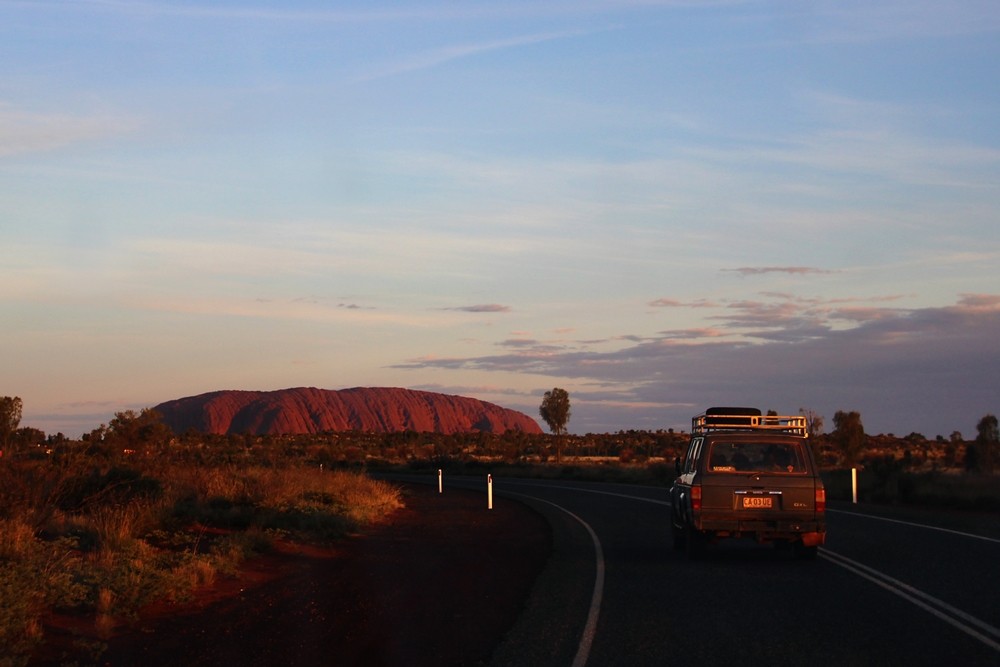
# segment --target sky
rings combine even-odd
[[[220,389],[402,387],[475,397],[537,417],[543,392],[557,386],[570,392],[572,434],[688,428],[691,416],[717,404],[819,413],[830,431],[836,411],[859,411],[866,432],[974,437],[980,417],[1000,412],[1000,11],[995,0],[658,1],[654,0],[270,1],[0,0],[0,394],[23,398],[22,425],[78,438],[121,412]]]

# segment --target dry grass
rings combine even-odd
[[[44,640],[43,614],[60,609],[92,614],[95,631],[105,635],[124,619],[134,617],[142,606],[158,599],[186,600],[199,588],[235,572],[247,557],[270,548],[276,536],[310,540],[338,538],[361,526],[376,522],[401,505],[398,489],[355,473],[300,466],[200,466],[161,460],[140,461],[128,467],[96,466],[91,460],[73,462],[42,460],[13,464],[0,460],[0,647],[0,667],[25,664],[34,647]]]

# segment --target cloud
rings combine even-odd
[[[692,308],[707,308],[718,307],[717,303],[703,299],[691,302],[682,302],[676,299],[664,298],[660,298],[649,303],[650,306],[661,308],[677,308],[681,307]]]
[[[534,339],[522,338],[514,338],[501,341],[496,345],[507,347],[516,348],[532,348],[538,346],[540,342]]]
[[[212,6],[163,2],[142,2],[115,0],[34,0],[32,2],[16,3],[26,8],[37,9],[47,8],[62,11],[70,10],[125,14],[129,16],[144,19],[162,16],[195,19],[205,19],[302,22],[309,23],[350,23],[380,21],[395,21],[419,18],[430,18],[446,16],[440,11],[419,8],[391,10],[387,9],[374,9],[365,11],[311,10],[238,6]]]
[[[993,4],[987,0],[963,0],[947,5],[935,2],[820,3],[810,9],[810,13],[815,13],[815,20],[809,23],[800,22],[802,41],[845,43],[938,37],[950,37],[992,32],[1000,29],[1000,23]]]
[[[838,409],[859,409],[869,432],[923,432],[930,436],[973,427],[981,415],[996,410],[996,379],[1000,373],[1000,295],[968,294],[951,306],[888,311],[854,319],[848,328],[829,326],[822,317],[799,319],[781,307],[776,314],[751,302],[735,304],[741,325],[756,312],[771,329],[768,337],[759,329],[746,336],[721,338],[711,329],[700,339],[696,332],[663,331],[658,337],[608,351],[579,348],[540,351],[534,347],[514,348],[503,354],[463,358],[431,359],[410,362],[406,368],[444,368],[543,375],[565,385],[593,383],[608,388],[617,402],[681,406],[673,409],[633,410],[626,421],[619,409],[588,407],[591,416],[582,428],[580,419],[573,428],[603,431],[631,428],[683,427],[691,415],[688,407],[734,403],[790,411],[806,406],[830,417]],[[593,421],[596,414],[604,414],[603,421]]]
[[[749,339],[783,340],[789,342],[821,337],[833,329],[841,329],[864,322],[898,317],[906,311],[883,307],[874,307],[866,304],[897,300],[899,295],[859,298],[805,298],[784,292],[762,292],[759,299],[728,300],[720,302],[700,301],[687,303],[672,299],[658,299],[649,305],[665,308],[697,308],[716,309],[718,314],[704,316],[706,320],[718,324],[711,327],[699,327],[661,332],[662,338],[674,340],[693,340],[736,336]]]
[[[476,305],[462,306],[458,307],[446,308],[443,310],[448,310],[475,313],[506,313],[511,311],[511,307],[499,304],[478,304]]]
[[[745,276],[754,275],[759,275],[773,273],[783,273],[795,275],[820,274],[824,274],[833,273],[830,271],[811,267],[791,266],[786,267],[778,266],[771,266],[769,267],[744,267],[733,269],[723,269],[723,271],[730,272],[735,272]]]
[[[723,337],[731,334],[716,328],[692,328],[690,329],[671,330],[661,331],[659,334],[663,340],[690,340],[695,341]]]
[[[490,395],[520,397],[528,397],[541,396],[542,390],[526,390],[494,385],[446,385],[434,383],[412,385],[413,389],[456,395],[479,397],[485,395]]]
[[[516,338],[502,340],[495,345],[511,349],[526,351],[530,350],[534,354],[545,355],[560,352],[570,348],[565,345],[560,345],[542,342],[534,339]]]
[[[963,294],[955,309],[967,312],[992,312],[1000,309],[1000,295],[982,294]]]
[[[404,59],[382,66],[359,77],[359,81],[367,81],[434,67],[456,60],[495,51],[503,50],[589,34],[580,30],[565,31],[531,34],[479,42],[448,46],[411,55]]]
[[[60,113],[33,113],[14,109],[8,104],[0,103],[0,158],[23,154],[56,150],[74,144],[128,134],[134,131],[139,124],[136,119],[124,117],[75,115]]]

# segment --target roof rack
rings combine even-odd
[[[792,416],[733,414],[721,414],[713,409],[692,418],[692,434],[705,434],[716,431],[762,431],[775,432],[794,435],[802,437],[809,437],[805,416]]]

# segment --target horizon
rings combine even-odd
[[[128,409],[137,413],[145,409],[155,410],[160,404],[213,394],[223,393],[229,391],[266,394],[304,388],[325,391],[348,391],[358,389],[398,389],[436,393],[425,390],[400,387],[367,387],[357,386],[337,389],[326,389],[318,387],[289,387],[271,390],[215,390],[189,396],[174,398],[154,405]],[[619,432],[626,432],[631,430],[647,432],[671,432],[685,434],[690,432],[690,418],[685,426],[676,426],[639,429],[619,429],[615,431],[587,432],[568,430],[566,434],[572,436],[603,435],[612,435]],[[888,436],[902,439],[914,433],[922,435],[930,442],[938,438],[948,439],[952,432],[958,431],[966,441],[972,441],[975,436],[968,436],[959,429],[954,429],[946,433],[929,434],[911,430],[904,433],[886,432],[872,432],[865,427],[865,434],[870,437]],[[52,435],[59,433],[76,440],[102,426],[106,426],[110,418],[101,423],[88,427],[89,422],[79,421],[80,435],[75,437],[60,431],[45,434]],[[519,412],[537,423],[543,434],[550,435],[551,433],[544,421],[537,416],[526,412],[494,403],[498,407]],[[820,435],[830,435],[833,430],[833,416],[818,415],[824,419]],[[800,416],[800,412],[777,412],[777,416]],[[691,416],[702,414],[709,408],[715,406],[707,406]],[[769,409],[761,409],[762,414],[767,414]],[[455,394],[443,394],[450,396],[462,396]],[[33,426],[22,422],[21,426]],[[864,421],[864,415],[861,415],[862,425]],[[755,406],[740,406],[744,407],[757,407]],[[572,405],[572,396],[569,397]]]
[[[868,433],[974,434],[979,419],[1000,410],[1000,94],[993,65],[1000,57],[1000,6],[983,0],[950,3],[728,0],[431,2],[326,4],[308,0],[237,2],[0,0],[0,196],[4,394],[23,398],[22,425],[77,438],[122,412],[221,389],[399,387],[474,397],[536,417],[543,393],[558,386],[571,394],[571,434],[678,428],[711,405],[748,405],[789,415],[812,409],[831,427],[835,411],[858,411]]]

